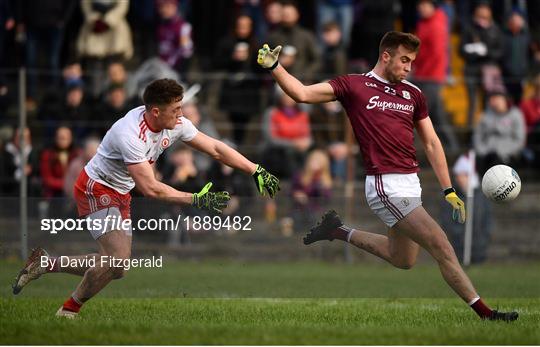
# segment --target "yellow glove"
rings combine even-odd
[[[445,200],[453,207],[452,220],[457,221],[462,224],[465,222],[466,217],[465,204],[457,195],[454,188],[451,187],[444,190]]]
[[[269,70],[273,70],[278,64],[278,57],[282,48],[281,44],[272,50],[268,45],[269,44],[264,44],[262,48],[258,50],[258,55],[257,62],[262,68]]]

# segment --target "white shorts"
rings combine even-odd
[[[422,205],[421,196],[421,188],[419,178],[415,172],[410,174],[394,174],[370,175],[366,176],[365,187],[366,198],[369,206],[376,215],[389,227],[391,227],[417,207]]]
[[[95,212],[89,214],[85,217],[91,220],[89,227],[89,230],[92,236],[96,240],[104,234],[113,230],[123,230],[128,236],[132,236],[132,230],[131,223],[122,223],[123,219],[120,211],[118,207],[114,206],[108,208],[104,208]]]

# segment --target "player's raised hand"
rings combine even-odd
[[[264,44],[262,48],[258,52],[258,56],[257,61],[259,65],[261,65],[264,69],[273,70],[278,64],[278,60],[279,54],[283,46],[279,45],[273,49],[269,48],[268,44]]]
[[[280,190],[279,183],[279,179],[275,176],[270,173],[260,165],[257,165],[256,171],[252,176],[254,179],[258,191],[263,197],[267,193],[272,199],[276,193]]]
[[[230,196],[227,191],[215,192],[211,192],[209,191],[212,186],[212,182],[208,182],[203,188],[200,192],[193,194],[192,199],[192,205],[198,208],[218,213],[222,213],[222,210],[226,207],[229,200],[230,200]]]
[[[466,218],[465,205],[464,203],[457,195],[454,188],[449,188],[444,191],[445,196],[445,200],[453,207],[452,220],[457,221],[462,224],[464,223]]]

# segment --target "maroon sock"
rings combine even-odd
[[[489,307],[484,304],[481,298],[480,298],[469,306],[481,317],[479,318],[485,319],[490,317],[492,313],[492,311]]]
[[[71,295],[70,298],[65,301],[63,305],[63,309],[69,311],[78,313],[79,312],[81,307],[82,307],[82,303],[76,301]]]
[[[344,240],[342,241],[348,242],[348,237],[350,232],[351,233],[353,229],[348,227],[344,225],[341,226],[330,232],[330,236],[332,237],[330,238]]]
[[[59,264],[59,257],[49,257],[48,260],[48,264],[46,269],[48,273],[60,272],[59,269],[60,269]]]

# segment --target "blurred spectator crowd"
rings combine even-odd
[[[205,133],[226,140],[291,184],[289,192],[298,210],[318,214],[317,199],[329,198],[333,188],[352,176],[346,158],[355,151],[354,140],[347,142],[348,125],[341,106],[336,102],[320,105],[298,105],[274,84],[270,76],[256,64],[257,51],[262,44],[283,45],[280,63],[306,83],[323,81],[341,74],[367,72],[377,61],[379,40],[386,31],[397,29],[416,33],[423,42],[410,80],[419,85],[428,99],[430,115],[452,160],[472,147],[476,150],[479,175],[494,162],[538,170],[540,152],[540,2],[520,0],[462,1],[335,0],[287,1],[265,0],[0,0],[0,196],[17,196],[21,175],[29,176],[29,195],[49,198],[70,196],[74,179],[96,149],[108,128],[131,108],[140,104],[140,93],[151,79],[165,77],[175,78],[186,86],[186,95],[183,112]],[[195,191],[211,178],[222,189],[229,189],[233,195],[248,196],[252,193],[233,172],[181,145],[168,151],[156,166],[157,174],[167,183],[179,189]],[[467,90],[468,104],[466,125],[457,126],[446,109],[441,89],[461,83]],[[25,150],[20,152],[20,136],[18,128],[19,97],[18,70],[23,65],[26,69],[25,99],[23,103],[28,113],[28,128],[24,130]],[[456,71],[452,48],[452,41],[464,62],[463,71]],[[21,154],[26,156],[27,166],[20,171]],[[302,212],[291,218],[304,218]]]

